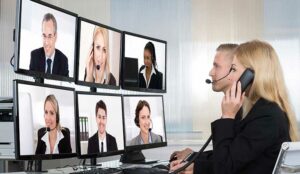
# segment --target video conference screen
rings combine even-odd
[[[47,85],[36,85],[35,83],[16,80],[14,84],[15,91],[14,95],[14,106],[17,112],[17,125],[16,129],[17,135],[17,155],[21,159],[49,159],[76,156],[76,150],[75,107],[75,96],[73,88],[59,87]]]
[[[163,96],[129,96],[125,95],[123,98],[124,109],[125,131],[126,148],[134,147],[139,149],[163,146],[167,145],[166,142],[165,119],[164,115]]]
[[[124,151],[124,141],[123,124],[122,99],[120,95],[93,93],[77,92],[78,112],[77,125],[81,133],[77,136],[80,137],[79,148],[80,149],[79,153],[82,157],[95,156],[105,156],[114,154],[118,154]]]
[[[79,49],[78,72],[78,83],[83,85],[99,87],[114,88],[119,88],[120,74],[121,48],[121,31],[112,28],[86,19],[80,18],[79,22],[80,24]]]
[[[77,15],[46,3],[42,1],[24,0],[20,0],[19,3],[17,20],[16,44],[15,50],[16,54],[15,63],[15,70],[16,72],[32,76],[38,77],[71,81],[74,81],[74,77],[75,73],[74,69],[75,63],[76,39],[77,19]]]
[[[166,51],[167,43],[168,42],[148,37],[126,32],[124,32],[124,41],[123,74],[123,85],[122,83],[124,89],[130,89],[143,91],[156,92],[166,92]]]

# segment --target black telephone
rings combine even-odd
[[[254,76],[254,71],[248,68],[243,72],[243,73],[239,79],[240,80],[237,80],[241,82],[241,91],[244,92],[249,85],[253,82]]]

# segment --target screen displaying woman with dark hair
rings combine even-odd
[[[144,51],[144,64],[139,70],[139,87],[144,88],[158,89],[162,89],[163,80],[163,76],[162,73],[157,70],[156,56],[154,44],[152,42],[148,42],[145,46]]]
[[[116,85],[116,80],[112,73],[110,71],[110,66],[109,61],[110,57],[109,50],[109,33],[107,29],[97,26],[96,26],[93,33],[93,41],[89,51],[86,60],[86,68],[85,72],[84,81],[89,82],[93,82],[101,84],[114,85]]]
[[[60,123],[59,106],[58,102],[54,95],[51,94],[46,97],[44,104],[44,111],[45,127],[39,129],[38,132],[38,139],[36,151],[35,153],[38,154],[52,154],[67,153],[71,153],[72,151],[70,140],[70,132],[68,128],[62,127],[61,127]]]
[[[162,136],[160,135],[154,134],[156,133],[151,132],[151,126],[152,122],[150,114],[151,114],[151,111],[150,106],[148,102],[144,100],[140,100],[137,105],[135,112],[135,117],[134,121],[136,125],[136,126],[140,128],[140,132],[139,135],[138,135],[129,142],[129,145],[137,145],[153,143],[157,143],[162,142]]]

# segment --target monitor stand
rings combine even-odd
[[[35,84],[36,83],[44,83],[44,78],[38,77],[34,77]]]
[[[155,163],[159,160],[152,160],[150,161],[145,159],[145,157],[141,151],[139,150],[135,150],[137,151],[128,151],[123,154],[120,158],[120,162],[124,163],[137,164],[148,164]]]
[[[97,88],[95,87],[90,87],[90,92],[97,92]]]

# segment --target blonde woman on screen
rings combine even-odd
[[[72,153],[72,151],[70,141],[70,132],[68,128],[65,128],[61,127],[60,122],[60,118],[58,101],[56,99],[54,95],[48,95],[45,100],[44,105],[44,111],[45,127],[42,128],[38,130],[38,141],[36,150],[35,154],[55,154],[68,153]]]
[[[88,82],[92,82],[102,84],[112,85],[116,85],[116,80],[112,73],[110,72],[109,57],[110,59],[109,48],[109,33],[107,29],[97,26],[96,26],[93,33],[93,41],[87,57],[86,60],[86,68],[85,72],[84,81]]]

